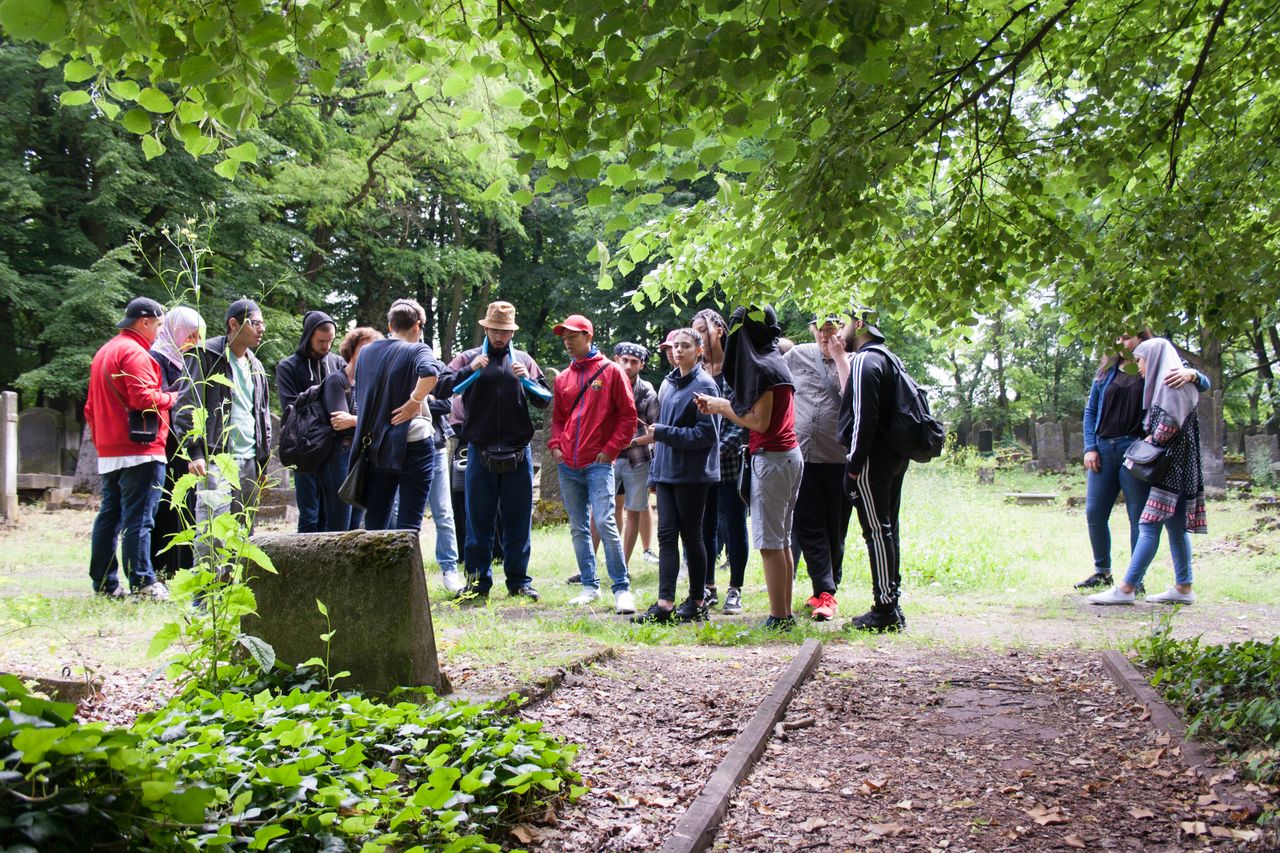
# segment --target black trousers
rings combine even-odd
[[[845,542],[853,508],[845,484],[845,463],[816,463],[806,462],[795,509],[793,524],[794,538],[803,557],[815,597],[823,592],[835,593],[841,581]]]
[[[900,548],[899,514],[903,482],[910,460],[891,452],[882,452],[868,457],[856,482],[854,503],[867,547],[871,571],[873,595],[873,607],[878,610],[890,610],[898,604],[900,581],[899,562]]]
[[[695,601],[704,597],[708,556],[703,537],[703,519],[710,484],[678,484],[656,483],[658,521],[659,569],[658,598],[664,600],[675,601],[680,559],[677,539],[682,543],[687,564],[690,595]]]

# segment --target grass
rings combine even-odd
[[[1093,567],[1082,508],[1066,508],[1066,497],[1083,495],[1083,476],[1077,471],[1059,476],[1039,476],[1011,470],[998,470],[995,485],[979,485],[974,470],[933,464],[909,471],[903,502],[903,603],[911,630],[891,642],[969,647],[1075,646],[1112,648],[1147,630],[1153,619],[1145,608],[1105,612],[1085,606],[1070,586]],[[548,667],[569,665],[597,647],[688,645],[729,648],[771,642],[799,643],[810,637],[876,643],[880,639],[843,636],[834,626],[809,623],[800,607],[798,629],[780,637],[758,627],[768,608],[759,555],[751,555],[744,588],[745,615],[692,626],[633,625],[613,613],[607,593],[592,611],[576,610],[567,603],[581,588],[563,583],[577,568],[565,528],[534,531],[530,572],[543,598],[537,605],[504,596],[500,567],[495,567],[495,592],[486,608],[459,608],[448,599],[430,562],[434,617],[443,660],[477,667],[500,666],[520,679]],[[98,600],[88,594],[87,568],[92,512],[65,510],[49,513],[27,506],[18,526],[0,530],[0,665],[73,666],[84,656],[97,666],[150,668],[145,646],[175,605]],[[1247,499],[1213,502],[1209,509],[1210,536],[1193,538],[1195,578],[1202,605],[1179,614],[1184,631],[1222,631],[1244,621],[1252,632],[1272,637],[1280,615],[1267,622],[1264,611],[1280,604],[1280,531],[1258,528],[1261,516]],[[858,614],[870,603],[870,580],[865,548],[853,520],[839,597],[841,618]],[[633,589],[642,609],[654,599],[657,568],[637,558],[632,569]],[[1054,506],[1016,506],[1003,501],[1006,491],[1056,492],[1061,498]],[[1117,572],[1128,552],[1123,511],[1118,507],[1112,518]],[[1151,589],[1172,582],[1167,553],[1163,548],[1146,577]],[[802,568],[794,590],[797,608],[809,595],[809,584]],[[423,537],[423,555],[431,559],[434,533],[429,523]],[[727,577],[719,572],[722,598]]]

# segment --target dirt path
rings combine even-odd
[[[1276,839],[1237,822],[1127,699],[1114,688],[1092,652],[946,654],[902,648],[828,645],[818,671],[797,696],[786,718],[807,726],[772,740],[761,763],[737,791],[714,849],[750,851],[876,849],[954,851],[1094,849],[1204,849],[1244,844],[1247,849],[1272,849]],[[529,828],[525,841],[546,850],[638,850],[660,848],[794,648],[780,647],[739,650],[640,650],[577,677],[528,714],[557,734],[584,745],[578,761],[593,791],[559,817],[559,825]]]

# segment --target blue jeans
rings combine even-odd
[[[1129,522],[1131,553],[1136,549],[1139,535],[1139,521],[1150,488],[1149,484],[1135,478],[1123,464],[1126,450],[1135,439],[1129,436],[1116,438],[1099,438],[1096,444],[1100,459],[1100,469],[1097,473],[1086,471],[1086,518],[1096,571],[1109,574],[1112,566],[1109,520],[1118,494],[1123,490]]]
[[[1172,516],[1162,522],[1144,522],[1139,525],[1138,539],[1124,581],[1135,587],[1142,582],[1146,571],[1157,553],[1162,527],[1169,532],[1169,548],[1174,567],[1175,584],[1188,585],[1192,583],[1191,548],[1190,534],[1186,530],[1186,498],[1180,496]]]
[[[430,489],[434,459],[434,445],[429,439],[408,443],[400,469],[386,470],[370,466],[368,470],[365,495],[366,507],[366,530],[398,529],[420,531]],[[394,521],[392,517],[393,505],[396,505]]]
[[[611,588],[615,593],[630,589],[629,577],[614,513],[614,472],[612,463],[593,463],[581,469],[575,469],[561,462],[558,469],[563,501],[568,515],[572,539],[583,588],[600,589],[589,523],[594,518],[603,548],[607,569],[613,583]]]
[[[494,474],[483,465],[479,446],[469,443],[465,472],[466,520],[465,560],[468,582],[475,591],[486,595],[492,586],[492,559],[495,524],[499,514],[503,521],[503,568],[508,591],[513,592],[532,582],[527,572],[530,555],[530,539],[532,519],[533,472],[531,451],[525,447],[522,461],[515,471],[505,474]]]
[[[458,552],[451,498],[450,480],[447,473],[448,455],[444,448],[437,448],[434,453],[432,480],[428,498],[436,534],[435,555],[442,572],[457,571]]]
[[[156,508],[161,497],[165,471],[164,459],[156,456],[156,461],[140,464],[102,475],[102,499],[92,532],[90,564],[90,576],[95,592],[112,593],[119,587],[118,568],[122,561],[132,591],[137,591],[156,582],[150,555],[150,542]],[[122,557],[117,561],[116,548],[122,532]]]
[[[323,470],[316,474],[305,473],[297,470],[292,471],[295,485],[295,499],[298,511],[298,533],[305,533],[336,529],[325,524],[321,509],[322,495],[321,479],[323,475]]]
[[[323,508],[323,523],[315,529],[326,532],[342,532],[352,529],[351,520],[353,507],[342,500],[338,493],[348,471],[351,446],[339,444],[332,452],[324,464],[313,478],[319,486],[319,501]],[[299,532],[302,532],[301,506],[299,506]]]

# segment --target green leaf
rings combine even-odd
[[[607,205],[612,197],[612,192],[609,187],[601,186],[597,186],[588,191],[587,196],[588,205],[592,207]]]
[[[233,160],[227,159],[218,163],[213,167],[215,172],[220,176],[231,181],[236,176],[240,163]]]
[[[176,623],[171,622],[163,626],[152,638],[147,651],[147,657],[152,658],[164,652],[180,636],[180,626]]]
[[[121,117],[120,122],[123,127],[130,132],[138,135],[142,135],[150,133],[152,129],[152,124],[150,116],[146,111],[134,108],[128,111]]]
[[[527,97],[524,91],[518,88],[513,88],[506,91],[495,99],[495,104],[501,107],[510,108],[518,107]]]
[[[249,850],[265,850],[270,842],[275,839],[289,834],[289,830],[277,824],[270,824],[261,827],[255,832],[252,840],[249,845]]]
[[[66,107],[88,104],[91,100],[88,92],[83,90],[69,90],[60,94],[59,99],[61,106]]]
[[[506,180],[499,178],[491,182],[481,195],[482,200],[493,201],[501,197],[506,189]]]
[[[482,111],[472,108],[465,108],[460,113],[456,123],[456,126],[459,131],[467,130],[476,125],[485,118]]]
[[[454,98],[468,91],[470,87],[470,81],[455,74],[447,78],[441,86],[441,92],[444,97],[449,98]]]
[[[66,23],[66,11],[61,3],[56,3],[51,0],[4,0],[0,5],[0,23],[9,38],[20,41],[31,40],[52,41],[49,36],[58,35]]]
[[[108,88],[113,94],[122,99],[127,100],[136,100],[141,91],[139,86],[135,81],[127,79],[122,79],[110,83]]]
[[[214,80],[222,70],[221,66],[204,53],[194,53],[184,60],[180,68],[179,75],[182,84],[186,86],[201,86]]]
[[[323,616],[327,618],[329,617],[329,612],[325,604],[320,600],[316,598],[316,603],[319,613]]]
[[[227,158],[241,163],[248,162],[256,162],[258,154],[258,150],[256,144],[250,142],[246,142],[229,149],[224,152]]]
[[[97,70],[93,66],[86,62],[81,60],[74,60],[69,62],[64,66],[63,71],[64,80],[70,83],[76,83],[88,80],[96,76]]]
[[[530,204],[534,198],[534,193],[526,189],[523,189],[516,192],[512,197],[517,204],[523,206]]]
[[[276,659],[275,651],[271,645],[260,638],[249,635],[241,634],[236,640],[248,651],[263,672],[269,672],[274,666]]]
[[[146,159],[151,160],[163,154],[166,149],[155,134],[148,134],[142,137],[142,148]]]
[[[168,113],[174,109],[174,104],[165,93],[154,87],[148,87],[139,94],[137,101],[141,107],[153,113]]]

